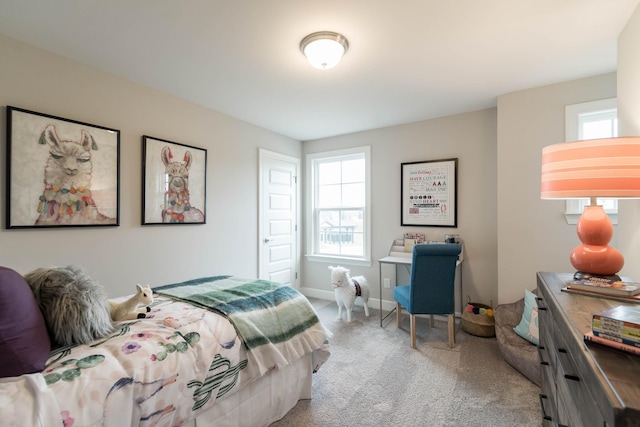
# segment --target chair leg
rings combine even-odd
[[[448,317],[449,317],[448,322],[448,328],[449,344],[450,348],[454,348],[455,344],[455,331],[454,322],[455,324],[454,314],[449,314]]]
[[[399,302],[396,302],[396,310],[397,324],[397,328],[401,329],[401,322],[402,318],[401,313],[402,308]]]
[[[430,327],[433,328],[434,328],[435,324],[434,323],[434,316],[432,313],[430,316]]]
[[[416,330],[415,319],[415,315],[411,314],[410,315],[410,324],[411,344],[412,349],[416,349]]]

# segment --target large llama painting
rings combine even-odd
[[[142,224],[204,224],[206,220],[205,210],[206,200],[206,150],[186,145],[147,136],[143,136],[143,160],[144,164],[143,185],[143,213]]]
[[[115,226],[119,224],[119,131],[98,126],[7,106],[10,131],[8,141],[9,199],[7,228],[42,227],[101,226]]]

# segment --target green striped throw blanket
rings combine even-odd
[[[308,353],[313,353],[317,350],[326,355],[319,358],[314,353],[314,368],[318,368],[329,356],[327,341],[331,334],[319,320],[315,311],[305,296],[292,287],[265,280],[251,280],[230,276],[213,276],[153,288],[154,292],[214,310],[226,316],[234,326],[248,352],[249,367],[253,362],[262,375],[271,369],[290,364]]]

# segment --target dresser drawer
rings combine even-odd
[[[556,393],[555,382],[551,368],[549,365],[542,365],[542,384],[540,398],[540,404],[543,421],[543,425],[557,425],[557,414],[556,405],[557,397]]]
[[[542,427],[554,427],[558,425],[554,422],[554,418],[551,414],[553,410],[552,405],[552,401],[548,395],[543,394],[539,394],[540,404],[541,411],[543,420],[542,421]]]
[[[557,394],[564,401],[558,402],[559,422],[571,426],[605,426],[604,418],[599,409],[597,402],[593,397],[589,389],[588,379],[581,373],[577,363],[570,351],[562,340],[558,333],[554,334],[557,347],[557,367],[556,371]]]
[[[542,297],[537,297],[536,302],[538,309],[539,333],[539,356],[541,364],[551,366],[552,370],[556,370],[556,361],[554,357],[556,350],[554,332],[554,321],[550,311],[548,310],[545,302]]]

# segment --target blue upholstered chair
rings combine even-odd
[[[403,306],[410,315],[411,348],[416,348],[415,315],[420,314],[430,314],[431,327],[434,327],[434,314],[448,315],[449,346],[453,348],[455,343],[454,314],[454,289],[456,262],[461,250],[460,244],[441,244],[420,244],[413,247],[412,260],[409,285],[394,287],[394,297],[397,302],[397,326],[401,329],[401,310]]]

